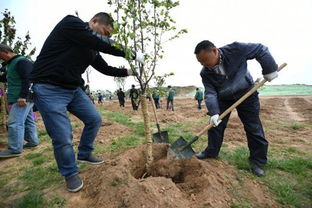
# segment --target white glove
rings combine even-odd
[[[139,70],[140,70],[139,66],[135,66],[135,68],[133,69],[127,69],[128,76],[136,76],[137,75]]]
[[[140,52],[136,52],[136,56],[135,60],[139,62],[144,65],[145,63],[144,58],[144,54]]]
[[[265,79],[270,82],[274,79],[278,77],[278,75],[277,71],[274,71],[274,72],[267,74],[263,75],[264,79]]]
[[[210,117],[210,124],[213,124],[214,127],[217,127],[222,121],[223,120],[218,120],[219,118],[219,114],[216,114]]]

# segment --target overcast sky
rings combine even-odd
[[[178,28],[187,28],[189,33],[185,34],[179,39],[166,43],[165,48],[165,58],[158,64],[157,73],[174,72],[175,76],[168,79],[167,84],[184,86],[191,85],[202,86],[199,74],[201,67],[193,53],[195,45],[202,40],[207,39],[215,43],[218,48],[234,41],[262,43],[268,47],[278,64],[285,62],[289,64],[280,74],[279,78],[275,80],[270,84],[290,84],[295,83],[312,84],[312,12],[312,0],[194,0],[181,0],[179,6],[173,10],[172,16],[176,19]],[[0,0],[0,12],[8,8],[16,18],[16,26],[19,37],[30,31],[31,41],[37,49],[36,57],[40,51],[44,41],[57,23],[68,14],[74,14],[75,10],[79,11],[80,18],[87,22],[98,11],[112,12],[104,0]],[[101,74],[94,70],[91,73],[91,89],[105,89],[116,90],[116,85],[112,78]],[[261,66],[254,60],[248,62],[249,69],[255,79],[261,76]],[[117,66],[127,64],[123,59],[107,55],[102,55],[110,65]],[[127,78],[127,87],[134,83],[133,78]]]

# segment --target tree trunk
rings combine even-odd
[[[149,120],[149,116],[147,108],[146,94],[142,94],[141,97],[141,107],[144,121],[145,137],[147,145],[146,153],[147,159],[146,166],[147,174],[151,173],[150,172],[150,167],[153,161],[152,148],[152,141],[150,129]]]

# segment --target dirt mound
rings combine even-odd
[[[187,208],[192,207],[230,207],[234,200],[228,195],[228,190],[235,188],[235,182],[239,183],[238,176],[234,168],[225,163],[215,160],[201,161],[194,158],[187,160],[175,160],[166,158],[168,146],[165,144],[153,144],[153,154],[155,161],[151,168],[150,177],[142,178],[146,171],[145,166],[146,158],[145,153],[146,145],[141,146],[131,150],[106,164],[95,169],[85,178],[86,182],[86,187],[83,195],[88,202],[89,206],[94,208],[105,207],[115,208],[119,207],[138,208],[143,207],[147,208],[152,207],[166,208],[171,207]],[[255,204],[264,205],[273,204],[262,192],[259,186],[253,186],[250,190],[255,189],[256,194],[260,192],[263,194],[256,198],[251,195],[255,200]]]

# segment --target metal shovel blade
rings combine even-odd
[[[192,157],[195,153],[190,144],[189,146],[188,143],[183,137],[181,137],[175,141],[170,147],[168,150],[167,156],[169,157],[173,157],[177,159],[187,159]]]
[[[153,136],[152,140],[153,138],[153,142],[158,143],[169,143],[169,139],[168,132],[166,131],[162,131],[159,133],[160,132],[155,133],[151,136]]]

